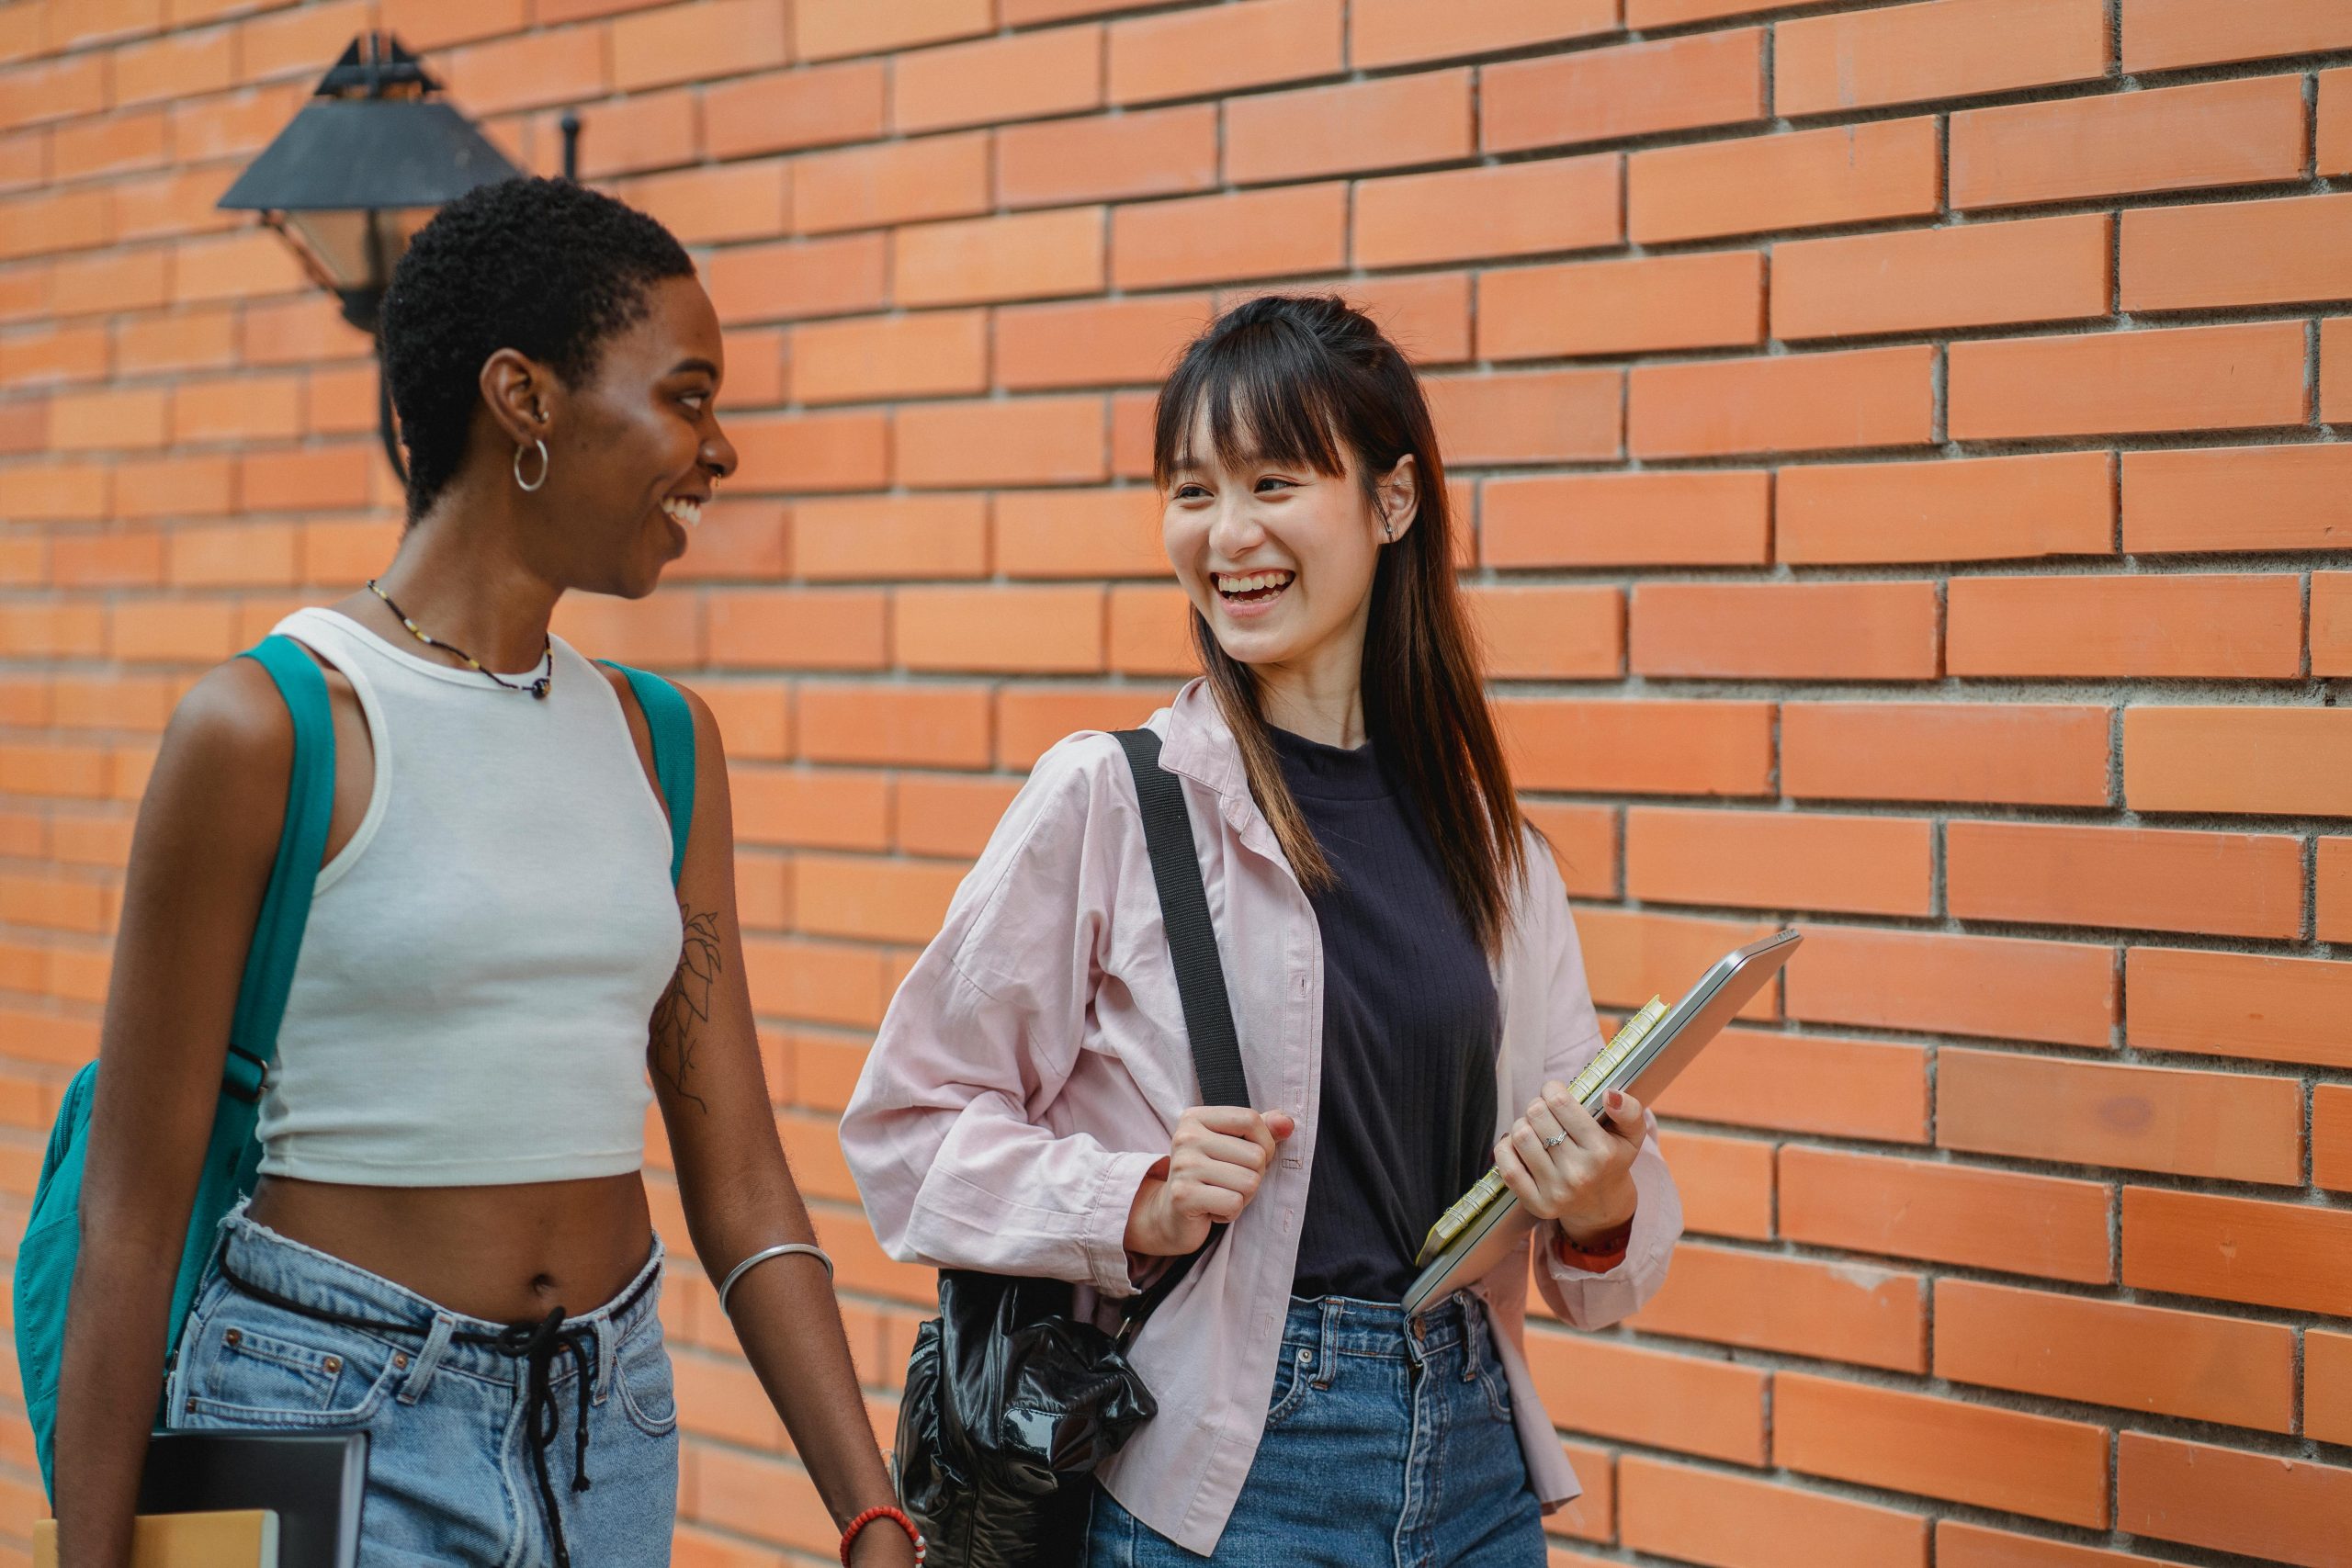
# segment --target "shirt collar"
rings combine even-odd
[[[1153,718],[1162,739],[1161,766],[1204,787],[1218,797],[1217,810],[1244,845],[1289,871],[1289,863],[1250,788],[1238,746],[1204,679],[1195,678],[1181,690],[1170,706]]]
[[[1237,742],[1204,678],[1195,678],[1183,687],[1165,711],[1162,724],[1162,765],[1230,800],[1237,796],[1256,811]]]

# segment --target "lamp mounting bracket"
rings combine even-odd
[[[335,97],[356,95],[371,98],[439,91],[441,85],[424,70],[419,59],[389,32],[372,31],[357,35],[322,79],[313,96]]]

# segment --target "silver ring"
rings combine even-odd
[[[1543,1140],[1543,1146],[1545,1150],[1549,1150],[1566,1141],[1566,1133]]]

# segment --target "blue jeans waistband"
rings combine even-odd
[[[1283,1340],[1339,1354],[1355,1354],[1419,1360],[1462,1345],[1475,1359],[1492,1355],[1485,1308],[1473,1293],[1464,1290],[1416,1314],[1408,1314],[1401,1305],[1340,1296],[1292,1299],[1285,1319]]]
[[[254,1284],[300,1309],[328,1315],[379,1320],[418,1338],[442,1342],[435,1359],[443,1366],[495,1381],[518,1381],[521,1375],[514,1354],[499,1349],[493,1341],[514,1325],[455,1312],[396,1282],[276,1232],[249,1218],[242,1203],[222,1221],[222,1263],[235,1280]],[[594,1342],[598,1368],[607,1371],[619,1346],[659,1313],[659,1292],[655,1283],[664,1266],[665,1251],[657,1234],[646,1264],[617,1294],[591,1311],[563,1316],[561,1327]]]

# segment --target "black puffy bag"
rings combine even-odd
[[[929,1562],[948,1568],[1069,1568],[1080,1561],[1095,1472],[1158,1408],[1123,1350],[1133,1333],[1223,1233],[1220,1225],[1198,1251],[1173,1261],[1149,1289],[1131,1300],[1116,1337],[1072,1315],[1072,1287],[1065,1282],[952,1269],[939,1275],[940,1317],[920,1326],[901,1398],[895,1456],[899,1497],[929,1540]],[[1118,732],[1135,783],[1203,1104],[1248,1105],[1249,1094],[1181,782],[1159,766],[1159,739],[1148,729]]]

